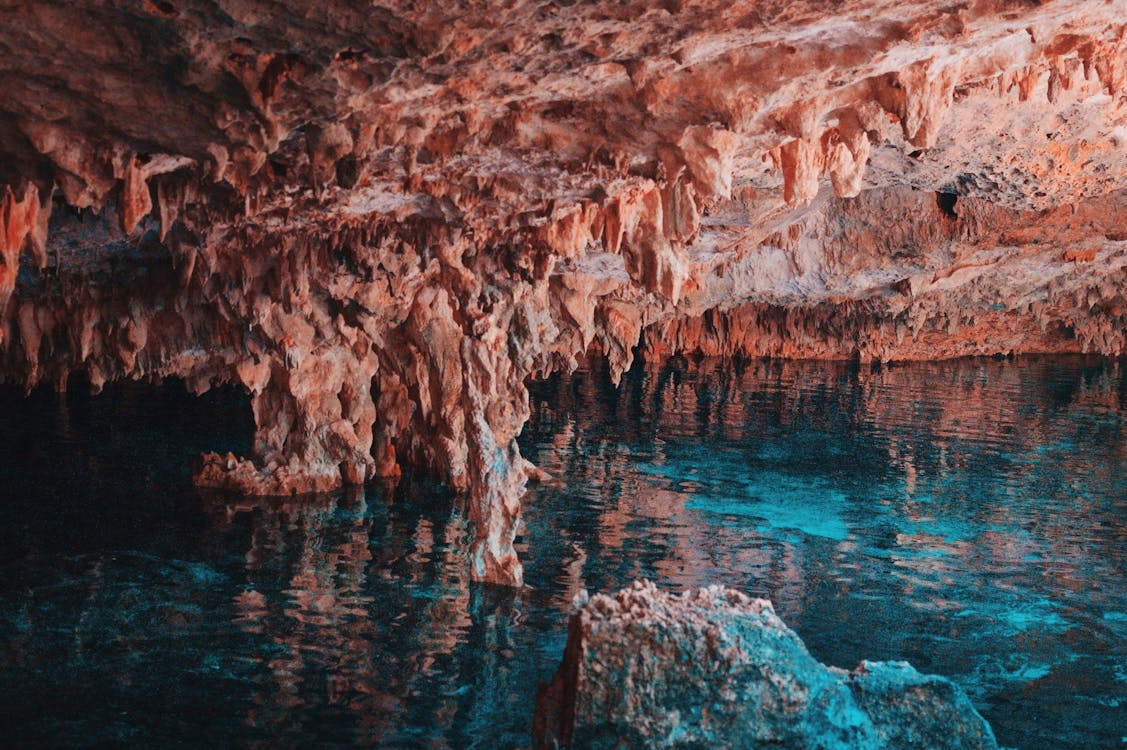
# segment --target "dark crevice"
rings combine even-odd
[[[955,209],[958,198],[956,194],[948,192],[936,192],[936,201],[939,209],[948,219],[957,219],[958,215]]]

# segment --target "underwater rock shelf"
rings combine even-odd
[[[831,750],[919,747],[986,750],[998,748],[992,731],[959,686],[942,677],[920,674],[905,662],[864,662],[851,672],[821,665],[809,654],[799,637],[777,617],[770,603],[718,585],[672,596],[645,580],[612,595],[595,595],[572,617],[566,650],[558,674],[538,695],[534,732],[536,747],[614,748],[618,747],[815,748]]]

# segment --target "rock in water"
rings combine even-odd
[[[993,733],[959,686],[942,677],[920,674],[906,662],[864,662],[851,672],[823,665],[812,657],[798,636],[776,615],[770,602],[717,586],[672,595],[659,591],[652,582],[640,581],[612,596],[598,594],[571,619],[565,656],[555,679],[539,691],[534,727],[535,747],[758,748],[997,748]]]

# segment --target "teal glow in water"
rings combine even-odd
[[[493,748],[526,745],[535,684],[552,674],[563,651],[568,604],[579,589],[610,590],[645,575],[671,588],[722,582],[770,599],[819,660],[850,668],[863,659],[904,659],[963,684],[1006,745],[1024,748],[1121,747],[1127,723],[1127,366],[1121,361],[1034,358],[1015,362],[968,361],[871,369],[821,363],[681,364],[631,374],[617,391],[601,372],[556,379],[533,388],[533,420],[522,439],[524,453],[557,478],[529,494],[520,545],[530,588],[516,595],[467,583],[464,551],[471,532],[445,490],[418,482],[300,503],[248,502],[199,495],[186,487],[185,456],[215,446],[239,450],[250,440],[246,403],[230,393],[195,402],[166,389],[115,389],[97,399],[3,396],[0,456],[0,734],[18,745],[284,745]]]

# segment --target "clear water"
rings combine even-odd
[[[908,659],[920,669],[947,675],[965,687],[1006,746],[1026,748],[1127,746],[1127,361],[1033,358],[1014,361],[977,360],[871,369],[824,363],[683,363],[632,373],[616,391],[598,371],[536,385],[533,420],[521,440],[526,454],[558,478],[529,495],[520,545],[530,589],[515,594],[468,584],[462,556],[470,531],[445,490],[419,481],[305,502],[250,502],[200,494],[187,487],[186,457],[204,448],[245,448],[250,438],[249,410],[243,398],[227,391],[192,400],[174,388],[117,387],[96,398],[0,392],[0,735],[15,746],[264,746],[509,747],[526,746],[535,687],[553,673],[563,649],[568,605],[579,589],[610,590],[645,575],[671,588],[721,582],[770,599],[820,660],[849,668],[862,659]]]

